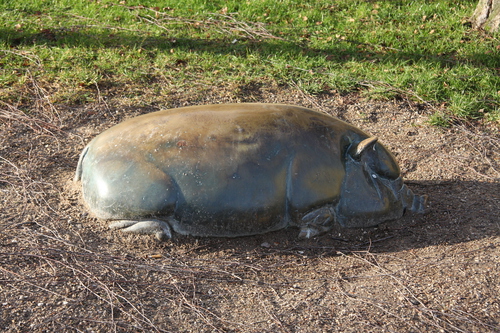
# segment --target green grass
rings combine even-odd
[[[201,85],[216,86],[223,83],[271,82],[287,85],[296,85],[308,93],[317,94],[334,90],[342,93],[358,91],[370,98],[393,98],[401,96],[434,105],[437,111],[430,119],[436,125],[446,125],[455,119],[471,120],[500,121],[500,43],[497,36],[490,36],[471,29],[466,19],[473,13],[476,1],[427,0],[417,1],[358,1],[286,0],[212,1],[190,0],[170,2],[166,8],[163,1],[115,1],[26,0],[4,1],[0,3],[0,101],[17,105],[29,103],[29,97],[23,93],[35,82],[46,91],[53,103],[74,104],[90,102],[96,99],[96,88],[102,95],[112,91],[128,96],[140,96],[142,87],[166,94],[166,83],[180,89]]]

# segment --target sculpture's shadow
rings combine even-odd
[[[192,246],[192,252],[209,252],[225,250],[240,252],[254,252],[258,254],[287,253],[305,256],[326,256],[359,251],[382,252],[394,252],[440,245],[449,245],[483,239],[500,235],[500,184],[496,182],[466,181],[419,181],[409,183],[409,187],[418,195],[426,194],[429,196],[427,213],[423,214],[408,214],[399,220],[387,222],[372,228],[348,229],[337,227],[326,234],[307,240],[297,239],[299,229],[291,228],[262,235],[234,238],[200,238],[175,235],[173,240],[166,242],[166,246]]]

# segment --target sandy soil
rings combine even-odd
[[[31,113],[21,114],[18,109],[5,106],[0,125],[0,330],[6,332],[141,332],[462,332],[500,332],[500,135],[496,126],[460,125],[447,129],[431,127],[426,123],[431,108],[406,101],[366,101],[355,95],[326,94],[311,97],[297,90],[250,84],[246,86],[209,89],[195,93],[173,92],[158,104],[134,108],[133,101],[110,95],[96,103],[73,107],[34,105]],[[109,230],[104,222],[90,217],[81,202],[79,188],[71,182],[79,153],[90,139],[113,124],[136,115],[164,108],[196,104],[256,101],[302,105],[340,117],[377,136],[396,156],[408,185],[415,193],[429,195],[429,212],[424,215],[413,215],[369,229],[345,230],[339,229],[310,240],[298,240],[296,228],[258,236],[233,239],[181,237],[162,243],[152,237],[129,235]]]

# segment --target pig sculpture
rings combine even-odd
[[[291,226],[300,228],[299,237],[309,238],[329,230],[336,223],[343,227],[370,227],[385,221],[399,218],[408,210],[419,213],[424,211],[425,196],[416,196],[403,182],[398,165],[392,155],[376,138],[345,122],[331,116],[301,107],[273,104],[248,103],[185,107],[146,114],[123,122],[105,131],[93,139],[84,149],[79,160],[74,181],[81,180],[84,200],[92,213],[99,218],[112,221],[109,227],[127,232],[153,234],[160,239],[172,238],[171,230],[184,235],[224,237],[233,237],[260,234]]]

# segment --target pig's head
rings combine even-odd
[[[403,182],[399,167],[392,154],[374,137],[362,139],[355,136],[355,140],[349,139],[344,152],[345,177],[343,183],[339,202],[336,209],[337,221],[344,227],[367,227],[374,226],[385,221],[400,218],[408,210],[420,213],[424,212],[426,196],[416,196]]]

